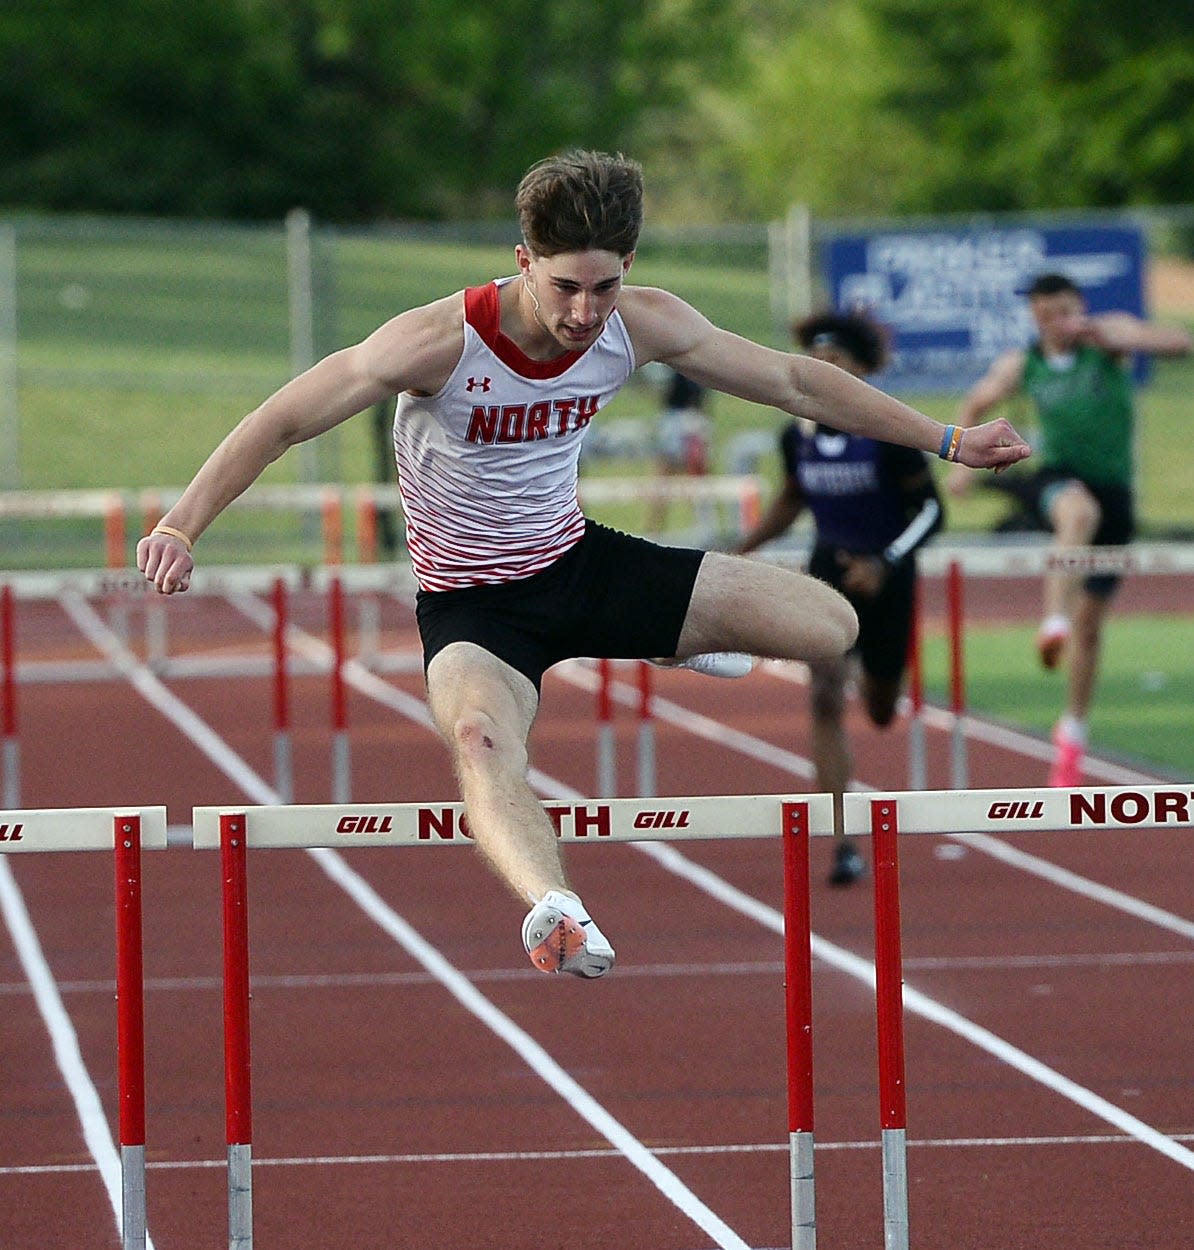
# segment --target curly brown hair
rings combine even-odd
[[[791,325],[791,332],[795,341],[806,350],[817,344],[819,340],[828,342],[853,357],[866,373],[873,373],[881,369],[887,361],[888,349],[888,335],[883,326],[862,312],[840,313],[826,310],[796,321]]]
[[[624,258],[635,250],[642,224],[643,178],[640,164],[624,156],[592,151],[574,150],[540,161],[525,174],[516,193],[515,204],[525,244],[535,256],[548,257],[571,252],[605,250]]]

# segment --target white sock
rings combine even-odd
[[[1087,740],[1087,728],[1085,720],[1077,718],[1069,714],[1064,714],[1059,723],[1059,729],[1061,734],[1070,741],[1084,747]]]
[[[1045,618],[1041,626],[1041,634],[1059,634],[1068,632],[1070,625],[1068,617],[1063,614],[1054,614]]]

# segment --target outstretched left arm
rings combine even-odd
[[[659,359],[705,386],[849,432],[941,455],[947,427],[826,361],[769,349],[718,327],[678,297],[657,289],[630,287],[623,291],[619,307],[635,347],[638,364]],[[950,458],[974,468],[1002,468],[1028,457],[1031,449],[1008,422],[1001,418],[967,430]]]

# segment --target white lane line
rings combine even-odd
[[[1161,1132],[1051,1068],[1015,1046],[904,983],[904,1007],[942,1026],[1162,1153],[1194,1171],[1194,1154]],[[783,919],[779,912],[690,861],[671,845],[656,843],[632,843],[636,850],[648,855],[668,871],[686,879],[706,893],[782,935]],[[744,733],[726,734],[726,727],[657,696],[652,700],[656,715],[713,741],[752,753],[758,745],[761,758],[789,757],[811,769],[809,762]],[[813,953],[829,964],[875,988],[874,965],[814,934]],[[533,785],[543,794],[558,798],[583,799],[584,794],[533,768],[528,771]],[[598,674],[576,660],[556,666],[556,673],[587,689],[595,688]],[[351,662],[345,665],[345,678],[360,689],[382,684],[362,666]],[[614,681],[612,694],[618,702],[637,703],[638,692],[622,682]],[[417,704],[416,720],[430,726],[430,716],[421,702],[403,694],[403,700]]]
[[[913,957],[902,960],[904,970],[936,972],[1090,968],[1143,968],[1194,964],[1194,949],[1175,951],[1114,952],[1058,955],[1034,955]],[[323,974],[252,975],[252,990],[373,988],[387,986],[426,986],[436,979],[426,972],[358,973],[342,972]],[[759,960],[747,962],[717,962],[686,964],[645,963],[619,966],[619,979],[696,978],[772,976],[784,973],[783,960]],[[145,993],[214,992],[222,987],[222,979],[212,976],[145,978]],[[510,968],[461,969],[462,974],[474,983],[540,981],[542,974],[531,968]],[[61,995],[82,994],[113,995],[115,988],[114,978],[57,982]],[[0,982],[0,997],[32,995],[30,984],[23,982]]]
[[[1068,1078],[993,1033],[905,983],[903,988],[904,1008],[943,1027],[1077,1105],[1189,1169],[1194,1170],[1194,1153],[1143,1121]],[[731,908],[782,935],[783,914],[743,892],[715,874],[685,859],[670,845],[659,843],[631,843],[663,866]],[[816,957],[874,989],[875,965],[813,933],[812,950]]]
[[[326,974],[252,975],[253,990],[369,988],[385,986],[419,986],[433,984],[436,978],[425,972],[357,973],[343,972]],[[644,964],[626,968],[626,976],[646,978],[675,977],[739,977],[745,975],[774,975],[783,971],[783,961],[715,962],[696,964]],[[222,979],[212,976],[145,978],[145,992],[208,992],[221,989]],[[461,973],[474,982],[524,981],[542,983],[543,974],[529,965],[525,968],[460,969]],[[61,994],[114,994],[115,980],[58,981]],[[28,996],[32,991],[26,982],[0,982],[0,996]]]
[[[495,1006],[380,898],[369,884],[346,864],[342,856],[332,850],[318,849],[310,851],[325,871],[377,924],[434,975],[457,1000],[502,1039],[572,1106],[587,1122],[633,1164],[681,1211],[726,1250],[748,1250],[747,1244],[666,1167],[547,1053],[535,1040]]]
[[[1194,922],[1060,867],[1042,858],[1017,849],[987,834],[942,835],[1079,895],[1185,937],[1194,938]],[[810,761],[745,732],[721,733],[717,722],[662,697],[653,696],[652,706],[657,718],[694,735],[727,747],[806,780],[814,771]],[[556,673],[570,683],[587,690],[596,690],[599,675],[590,667],[575,660],[557,666]],[[638,690],[627,683],[615,680],[611,687],[612,698],[621,705],[637,706]],[[856,780],[851,788],[866,790],[877,789],[867,782]],[[1133,781],[1155,782],[1159,780],[1133,773]]]
[[[953,841],[979,850],[1014,867],[1033,874],[1053,884],[1187,938],[1194,939],[1194,922],[1120,891],[1096,882],[1015,848],[987,834],[973,833],[953,836]]]
[[[98,1170],[114,1212],[118,1237],[123,1237],[123,1190],[121,1158],[108,1124],[97,1089],[83,1060],[76,1031],[65,1008],[6,856],[0,856],[0,908],[51,1041],[54,1057],[72,1099],[86,1146]],[[146,1246],[152,1250],[153,1241],[147,1231]]]
[[[621,1158],[621,1152],[610,1147],[567,1150],[455,1152],[317,1156],[254,1157],[253,1167],[305,1167],[501,1163],[513,1163]],[[910,1149],[1016,1149],[1065,1146],[1136,1145],[1135,1138],[1121,1134],[1086,1134],[997,1138],[991,1137],[908,1139]],[[651,1153],[658,1158],[694,1156],[787,1154],[791,1149],[788,1142],[689,1145],[652,1148]],[[51,1164],[0,1167],[0,1176],[79,1174],[94,1172],[93,1164]],[[178,1171],[225,1169],[226,1158],[193,1160],[154,1160],[147,1162],[147,1171]],[[816,1142],[818,1152],[875,1152],[883,1147],[878,1137],[861,1140]],[[1194,1133],[1176,1134],[1174,1140],[1194,1142]]]
[[[751,1250],[745,1241],[606,1110],[529,1035],[504,1014],[376,894],[372,887],[333,849],[315,849],[308,852],[325,873],[459,1001],[519,1055],[527,1065],[668,1198],[682,1212],[725,1250]],[[170,694],[92,611],[88,625],[94,640],[136,687],[160,712],[188,734],[196,724],[202,727],[204,739],[220,741],[209,728]],[[209,740],[206,752],[221,769],[259,802],[279,803],[279,795],[228,747],[216,751]],[[346,679],[363,686],[386,685],[355,662],[346,666]],[[421,701],[412,700],[418,721],[430,725],[430,717]],[[331,650],[308,636],[304,650]],[[297,641],[304,636],[292,627],[291,632]],[[253,784],[245,785],[246,772]]]
[[[78,592],[70,591],[61,596],[62,605],[77,627],[146,701],[187,736],[214,765],[235,781],[256,804],[278,803],[278,797],[228,744],[169,689],[128,650],[116,634],[110,630],[91,606]]]

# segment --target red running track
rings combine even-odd
[[[468,849],[250,855],[256,1244],[266,1250],[498,1247],[508,1250],[706,1250],[720,1244],[767,1248],[789,1245],[779,842],[684,844],[678,856],[625,846],[570,847],[575,881],[619,951],[616,973],[598,984],[545,978],[526,965],[517,934],[521,914]],[[1190,1029],[1194,847],[1180,830],[1011,836],[982,849],[942,837],[905,838],[901,849],[907,1020],[911,1244],[921,1250],[1032,1246],[1165,1250],[1194,1243],[1194,1103]],[[226,1245],[218,856],[178,848],[145,856],[149,1233],[159,1250]],[[185,825],[193,805],[238,803],[272,782],[271,697],[267,679],[185,678],[168,687],[233,756],[221,762],[127,680],[21,685],[23,806],[166,804],[172,824]],[[829,847],[815,842],[813,898],[819,1244],[848,1249],[883,1245],[873,996],[858,975],[871,954],[870,890],[824,887]],[[118,1247],[114,1215],[52,1047],[51,1034],[7,926],[0,934],[6,1080],[0,1088],[0,1246]],[[661,673],[657,730],[661,794],[808,790],[806,692],[790,670],[766,668],[737,683]],[[110,857],[81,855],[3,857],[79,1044],[83,1082],[96,1089],[109,1133],[116,1121]],[[402,706],[349,692],[355,801],[439,800],[455,794],[444,752],[420,718],[421,678],[414,672],[385,679]],[[549,792],[592,794],[595,784],[592,673],[577,664],[548,675],[532,758]],[[314,675],[293,681],[296,800],[325,802],[329,792],[328,679]],[[171,650],[235,655],[269,646],[228,602],[170,602]],[[996,733],[971,744],[972,785],[1041,785],[1047,766],[1039,744]],[[20,605],[21,657],[84,658],[98,653],[57,605]],[[879,732],[853,725],[860,781],[898,790],[907,778],[904,726]],[[577,1108],[581,1092],[669,1171],[671,1197],[614,1147]],[[414,652],[408,607],[387,601],[382,610],[387,650]],[[621,789],[633,790],[634,716],[628,704],[617,716]],[[430,947],[429,967],[377,923],[398,916]],[[376,893],[372,917],[329,874],[347,868]],[[947,736],[930,726],[930,785],[946,785]],[[298,601],[297,623],[323,635],[322,605]],[[952,1011],[952,1029],[926,1018],[919,1005]],[[1132,1116],[1130,1132],[1107,1121],[1105,1104]],[[727,1230],[718,1240],[692,1214],[705,1211]],[[477,1002],[449,992],[455,968]],[[1040,1065],[1032,1076],[1008,1061],[1020,1053]],[[1179,1147],[1176,1160],[1157,1147],[1162,1133]],[[477,1017],[484,1010],[522,1050]]]

